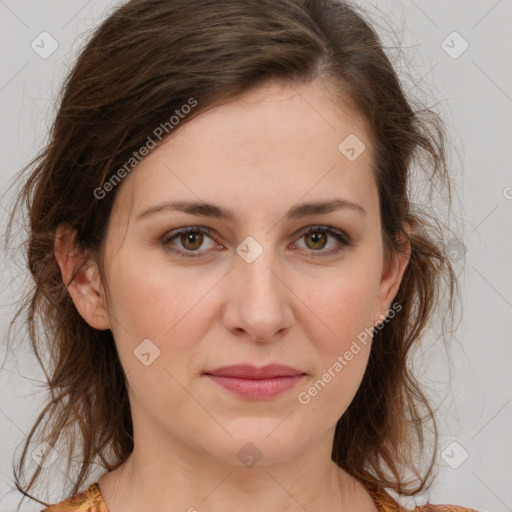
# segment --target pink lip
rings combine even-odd
[[[219,376],[240,378],[249,379],[267,379],[277,377],[288,377],[292,376],[303,375],[304,372],[288,366],[277,364],[271,364],[259,368],[249,364],[240,364],[221,367],[213,370],[208,370],[204,372],[205,374]]]
[[[228,366],[209,371],[204,372],[205,375],[229,391],[246,398],[255,399],[262,399],[271,398],[292,388],[306,375],[299,370],[287,366],[274,364],[258,368],[251,365],[236,365]]]

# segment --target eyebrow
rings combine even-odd
[[[137,220],[151,216],[159,213],[171,211],[181,211],[192,215],[216,218],[227,221],[232,221],[235,217],[234,212],[223,207],[211,203],[200,201],[167,201],[148,208],[139,213],[136,217]],[[286,217],[289,220],[302,218],[310,215],[321,214],[326,214],[341,209],[348,209],[366,216],[366,211],[359,204],[343,199],[334,199],[327,201],[314,201],[303,203],[293,207],[287,212]]]

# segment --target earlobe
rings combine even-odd
[[[68,223],[62,223],[57,227],[54,248],[54,254],[61,270],[62,279],[79,313],[91,327],[101,330],[110,329],[110,321],[106,304],[103,286],[97,263],[87,255],[87,251],[80,250],[76,243],[76,232]],[[78,269],[74,278],[75,269]]]

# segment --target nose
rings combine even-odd
[[[250,263],[237,255],[234,261],[233,268],[229,274],[228,292],[223,317],[226,328],[235,335],[239,337],[245,335],[254,341],[265,342],[271,342],[281,338],[293,326],[294,317],[292,304],[293,296],[282,269],[276,262],[271,250],[266,248],[259,257]]]

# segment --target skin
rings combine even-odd
[[[377,325],[396,294],[409,258],[398,254],[385,262],[381,235],[378,190],[372,171],[373,147],[362,120],[348,109],[334,104],[327,88],[320,80],[298,87],[267,84],[207,111],[184,125],[151,153],[119,184],[104,246],[104,280],[92,257],[70,284],[72,270],[80,259],[70,227],[59,226],[54,250],[65,282],[80,314],[95,329],[111,329],[127,379],[134,424],[134,451],[123,465],[100,478],[100,489],[110,512],[189,510],[220,511],[377,511],[365,488],[330,460],[335,425],[353,399],[366,369],[371,339],[331,381],[305,405],[298,401],[299,393],[310,388],[365,329]],[[201,374],[208,369],[246,361],[259,366],[276,362],[298,368],[308,375],[294,388],[269,400],[251,400],[233,395]],[[137,214],[149,207],[170,200],[208,201],[233,210],[234,219],[228,221],[169,210],[137,220]],[[361,205],[365,215],[347,208],[288,221],[284,214],[298,203],[341,198]],[[182,252],[202,251],[197,258],[181,257],[165,248],[160,239],[173,230],[191,226],[209,227],[212,233],[192,243],[179,236],[167,244]],[[349,134],[356,134],[367,148],[355,161],[349,161],[337,148]],[[236,247],[250,235],[264,251],[252,264],[237,255]],[[147,338],[160,349],[160,355],[146,367],[133,352]],[[352,245],[344,246],[325,231],[317,231],[317,237],[302,233],[305,227],[328,225],[349,235]],[[247,468],[236,454],[249,441],[261,452],[261,460]],[[342,249],[337,254],[320,256],[336,246]]]

